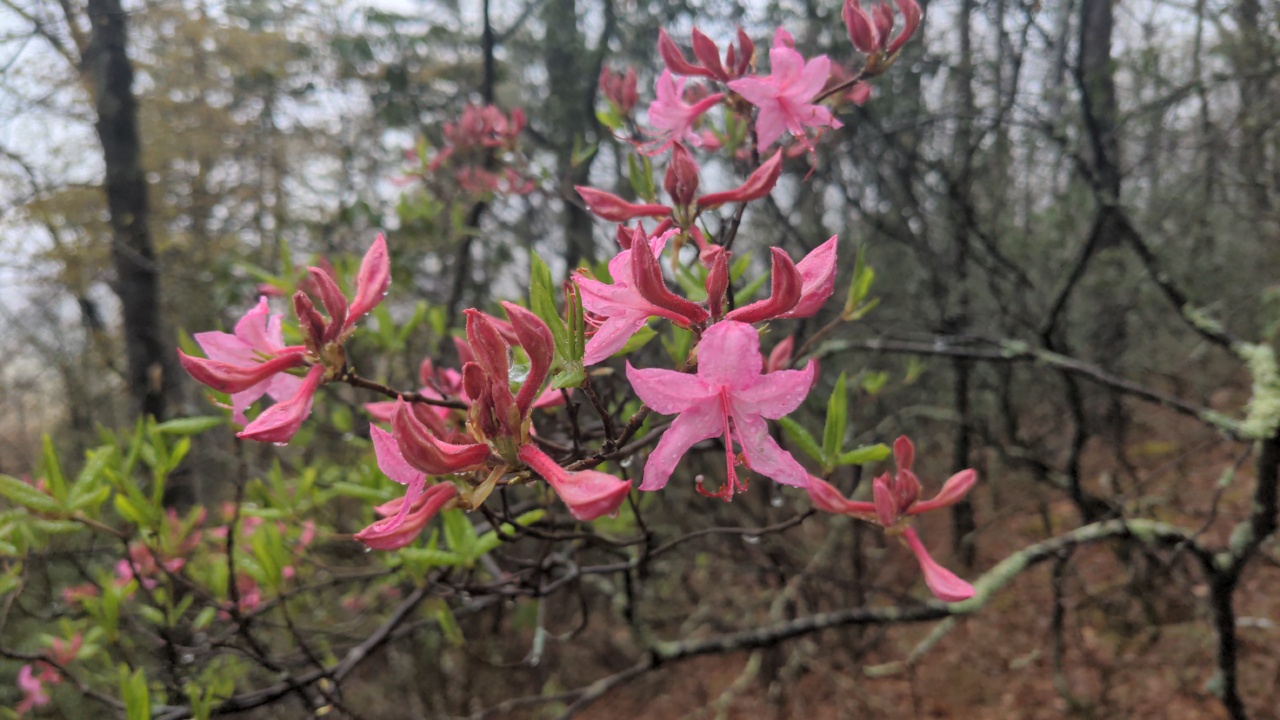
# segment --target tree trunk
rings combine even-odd
[[[105,184],[111,228],[111,253],[116,273],[114,289],[122,305],[129,389],[138,412],[163,419],[167,400],[175,380],[161,326],[157,264],[148,225],[147,185],[141,162],[137,102],[132,90],[133,72],[127,53],[127,17],[119,0],[87,0],[87,14],[91,22],[92,33],[78,68],[91,92],[97,116],[95,127],[104,152]]]

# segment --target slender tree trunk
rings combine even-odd
[[[88,0],[87,13],[93,29],[79,68],[91,93],[97,116],[95,127],[104,152],[106,190],[111,228],[111,252],[116,274],[114,289],[122,305],[129,388],[138,412],[158,418],[165,417],[167,398],[175,380],[161,324],[157,264],[148,225],[149,216],[147,186],[141,160],[137,102],[132,90],[133,72],[127,53],[127,17],[119,0]]]

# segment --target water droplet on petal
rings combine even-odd
[[[287,446],[288,442],[275,442],[274,445],[278,447],[283,447]]]
[[[753,545],[759,544],[760,540],[759,535],[742,534],[742,540],[747,543]]]
[[[703,474],[699,474],[695,476],[695,483],[698,485],[703,485],[706,479]]]

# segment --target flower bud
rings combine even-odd
[[[729,281],[729,257],[731,253],[721,250],[716,252],[707,276],[705,286],[707,294],[707,302],[710,309],[712,318],[718,320],[723,314],[724,303]]]
[[[555,348],[554,339],[546,323],[534,313],[529,310],[509,302],[502,302],[503,307],[506,311],[521,345],[530,359],[530,368],[525,380],[516,397],[516,403],[522,415],[526,414],[537,397],[554,358]]]
[[[774,246],[771,250],[772,258],[771,293],[768,298],[734,310],[726,315],[726,319],[746,323],[752,323],[772,319],[779,316],[795,307],[800,298],[802,283],[801,275],[795,265],[783,250]]]
[[[327,324],[322,316],[315,308],[312,302],[305,292],[300,290],[293,296],[295,312],[305,336],[308,349],[318,354],[325,343]]]
[[[710,315],[700,306],[674,294],[667,288],[662,273],[661,266],[647,241],[637,242],[633,240],[631,251],[632,271],[632,283],[636,290],[643,298],[657,307],[668,311],[676,316],[672,320],[687,325],[704,322]]]
[[[605,473],[591,470],[573,472],[567,471],[534,444],[525,444],[518,451],[518,458],[545,479],[568,508],[573,516],[580,521],[586,522],[617,511],[631,490],[631,483]]]
[[[884,528],[894,527],[898,519],[898,505],[892,489],[890,476],[886,473],[877,477],[873,481],[873,504],[877,521]]]
[[[343,329],[347,320],[348,308],[348,303],[333,277],[321,268],[311,267],[309,269],[314,285],[329,316],[329,322],[325,332],[324,342],[331,342],[336,339]]]
[[[695,27],[692,31],[692,44],[694,54],[707,70],[709,75],[723,82],[727,82],[730,78],[722,66],[720,60],[719,49],[713,41]]]
[[[244,391],[276,374],[306,364],[302,352],[286,353],[262,362],[242,366],[210,359],[191,357],[179,350],[178,355],[180,363],[195,380],[217,391],[232,394]]]
[[[699,183],[699,168],[688,151],[678,143],[673,145],[671,159],[664,178],[664,188],[673,201],[676,207],[687,208],[693,204]]]
[[[934,498],[916,503],[909,514],[917,514],[954,505],[964,498],[976,483],[977,479],[976,471],[972,469],[967,469],[957,473],[947,480],[942,488]]]
[[[794,336],[790,335],[785,338],[776,345],[771,351],[767,359],[766,366],[766,373],[787,369],[791,366],[794,349]]]
[[[400,399],[392,419],[392,429],[403,458],[412,466],[430,475],[448,474],[476,468],[484,464],[489,455],[488,446],[481,444],[455,445],[441,441],[432,435],[409,410],[407,403]]]
[[[391,280],[389,255],[384,234],[379,234],[363,258],[357,277],[356,293],[347,314],[347,327],[381,303],[386,294]]]
[[[599,190],[583,186],[574,186],[576,190],[592,213],[605,220],[616,222],[622,222],[641,217],[665,217],[671,213],[671,208],[663,205],[653,204],[638,204],[630,203],[615,195]]]
[[[711,73],[705,68],[692,64],[684,57],[683,53],[663,29],[659,29],[658,50],[660,56],[670,71],[675,75],[711,77]]]
[[[427,488],[417,495],[409,512],[397,522],[392,522],[395,518],[375,522],[358,533],[353,537],[371,549],[392,550],[407,546],[420,534],[428,521],[457,498],[457,487],[451,483],[445,482]],[[406,498],[403,503],[411,502]]]
[[[705,195],[696,199],[699,209],[712,209],[728,202],[746,202],[758,199],[770,193],[780,177],[782,166],[782,153],[778,151],[751,174],[741,186],[728,191]]]

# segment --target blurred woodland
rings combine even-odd
[[[690,477],[723,473],[724,448],[708,443],[687,456],[679,481],[630,510],[580,531],[564,513],[444,579],[396,553],[366,553],[348,537],[391,489],[373,470],[364,403],[377,398],[335,385],[290,448],[239,443],[224,424],[193,436],[166,477],[165,508],[261,508],[304,578],[252,616],[195,620],[201,600],[159,619],[121,610],[121,634],[96,637],[99,650],[30,717],[125,716],[131,671],[145,669],[153,718],[200,717],[189,699],[205,691],[213,715],[351,717],[1280,718],[1280,548],[1273,539],[1280,458],[1280,376],[1273,354],[1280,328],[1280,3],[1275,0],[929,0],[920,30],[861,105],[840,105],[842,123],[742,217],[736,252],[763,273],[772,244],[799,258],[837,233],[841,244],[837,294],[849,285],[857,251],[874,270],[875,309],[812,348],[824,373],[795,420],[820,438],[827,401],[844,372],[850,448],[912,436],[927,495],[956,470],[975,467],[981,480],[969,499],[920,524],[938,559],[980,588],[961,613],[922,598],[916,566],[901,546],[861,523],[814,514],[807,496],[762,479],[730,504],[698,496]],[[348,278],[379,229],[387,233],[395,278],[390,296],[347,349],[355,367],[395,387],[416,388],[422,358],[451,365],[462,309],[527,295],[530,258],[543,257],[558,284],[577,266],[597,267],[616,253],[615,227],[589,214],[572,187],[587,184],[634,198],[638,158],[603,122],[600,70],[635,67],[643,109],[663,64],[655,51],[660,27],[685,48],[693,26],[724,42],[741,26],[763,49],[781,24],[804,54],[858,67],[836,0],[420,0],[399,3],[154,0],[0,0],[0,474],[47,476],[53,455],[71,478],[106,444],[125,449],[143,412],[161,421],[222,413],[177,365],[175,350],[197,331],[230,328],[266,287],[291,292],[307,266],[327,262]],[[5,596],[0,602],[0,707],[22,698],[9,678],[42,647],[38,639],[85,617],[59,593],[115,562],[125,541],[56,534],[0,544]],[[508,162],[532,183],[525,193],[483,193],[427,166],[468,104],[523,109],[529,122]],[[828,468],[828,479],[847,494],[866,490],[876,466]],[[596,382],[608,407],[631,399],[618,362]],[[835,306],[796,326],[800,342],[840,313]],[[986,592],[989,570],[1018,552],[1023,561]],[[28,512],[0,499],[0,529]],[[710,160],[703,177],[733,177],[732,163]],[[475,533],[494,532],[498,519],[474,514]],[[636,355],[664,357],[673,349],[654,341]],[[304,520],[328,530],[299,541]],[[509,573],[523,584],[495,590]]]

